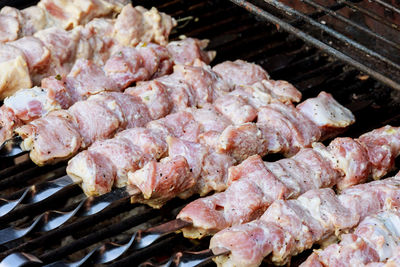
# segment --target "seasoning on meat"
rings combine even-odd
[[[370,266],[369,263],[391,261],[399,256],[400,242],[400,211],[394,207],[387,210],[382,211],[374,215],[367,216],[351,233],[342,235],[340,243],[330,245],[322,250],[316,250],[305,262],[300,265],[301,267],[322,266],[341,266],[345,265],[358,266]]]
[[[156,75],[162,76],[170,72],[173,64],[174,58],[171,59],[166,48],[153,44],[145,47],[133,48],[125,48],[126,54],[128,50],[131,57],[120,60],[119,51],[108,59],[104,68],[100,67],[92,61],[81,59],[77,60],[69,74],[65,76],[59,74],[43,79],[40,88],[28,89],[21,90],[12,96],[5,99],[4,104],[0,109],[4,113],[9,114],[5,117],[0,117],[0,141],[3,142],[12,137],[14,129],[35,119],[44,116],[51,111],[56,110],[69,108],[72,104],[80,100],[84,100],[91,95],[106,91],[121,91],[134,82],[151,79]],[[154,82],[152,82],[150,88],[155,89],[150,91],[148,90],[146,95],[141,95],[145,92],[132,93],[144,99],[154,118],[158,118],[164,114],[169,113],[170,105],[160,98],[167,93],[166,88],[154,87]],[[130,68],[128,70],[125,64],[127,60],[130,60],[129,64]],[[185,39],[179,43],[192,42]],[[175,50],[175,55],[179,55],[179,51]],[[182,53],[188,52],[182,49]],[[167,106],[163,106],[163,103],[167,103]],[[143,84],[143,89],[147,86]]]
[[[283,264],[289,261],[290,257],[310,248],[315,243],[335,234],[341,233],[353,228],[368,215],[376,213],[387,207],[399,206],[400,196],[400,185],[399,174],[395,177],[350,187],[343,191],[341,195],[335,195],[334,191],[328,188],[311,190],[292,200],[275,200],[260,218],[248,223],[234,226],[221,231],[212,237],[209,248],[223,248],[231,251],[230,255],[220,256],[215,259],[218,266],[259,266],[264,258],[271,254],[271,260],[277,264]]]
[[[203,108],[189,108],[181,102],[173,101],[188,91],[175,90],[174,83],[180,85],[185,84],[189,88],[200,84],[197,90],[190,90],[193,105],[199,105],[197,101],[203,93],[202,91],[214,93],[210,91],[210,86],[222,94],[227,90],[226,86],[220,87],[219,84],[225,84],[218,75],[202,64],[188,68],[177,66],[173,74],[148,82],[141,82],[138,86],[127,89],[127,93],[140,96],[150,109],[160,107],[156,110],[164,110],[158,101],[172,94],[172,111],[178,110],[178,112],[148,123],[145,128],[151,133],[156,134],[165,140],[169,148],[159,156],[152,155],[145,160],[150,160],[144,167],[148,170],[156,168],[158,164],[163,165],[179,156],[184,156],[190,168],[190,173],[186,174],[191,179],[195,179],[196,183],[182,191],[182,187],[175,187],[175,195],[170,192],[165,194],[153,192],[155,194],[137,194],[135,200],[159,207],[174,196],[187,197],[195,193],[204,195],[214,190],[220,191],[226,188],[227,180],[227,169],[236,162],[231,156],[217,153],[212,145],[208,144],[202,136],[210,133],[219,134],[237,118],[224,116],[214,106],[209,103],[202,104]],[[125,185],[128,181],[124,175],[120,175],[112,168],[99,168],[89,162],[92,148],[82,152],[70,160],[67,170],[68,174],[77,182],[81,184],[87,195],[95,194],[96,195],[111,189],[109,185],[120,186]],[[137,164],[128,172],[129,184],[132,190],[139,192],[146,180],[144,176],[150,173],[139,170],[136,174]],[[104,172],[103,177],[108,177],[107,188],[103,188],[96,191],[87,191],[85,183],[95,184],[96,177],[90,178],[90,174],[100,175],[100,170]],[[148,94],[149,90],[157,96],[159,92],[165,89],[172,91],[157,97]],[[135,132],[136,128],[131,128],[120,133],[132,136],[129,132]],[[248,96],[245,101],[255,100],[255,96]],[[144,144],[134,143],[140,148],[148,143],[145,139]],[[159,161],[160,156],[170,156]],[[190,70],[185,73],[181,79],[183,70]],[[146,188],[151,185],[152,178],[148,177],[150,184]],[[135,185],[139,180],[142,185]],[[245,63],[249,67],[253,66],[249,63]],[[93,171],[85,169],[91,167]],[[108,153],[103,153],[104,158]],[[115,138],[119,139],[119,133]],[[198,80],[203,77],[204,81]],[[165,186],[158,189],[165,189]],[[159,199],[154,199],[156,195]],[[116,145],[115,150],[119,149]],[[111,165],[113,160],[110,158]],[[200,140],[204,141],[199,144]]]
[[[269,206],[276,199],[284,199],[295,198],[309,190],[336,186],[341,189],[364,182],[370,177],[380,178],[394,168],[394,160],[400,153],[400,128],[396,127],[386,126],[362,135],[359,139],[343,138],[335,138],[327,148],[322,143],[314,143],[312,148],[303,148],[293,157],[273,162],[262,162],[260,156],[256,155],[250,157],[237,166],[229,168],[228,186],[227,191],[198,199],[189,204],[178,214],[178,218],[191,222],[193,226],[183,229],[183,233],[187,237],[196,238],[215,233],[227,227],[244,223],[258,218]],[[382,138],[387,139],[387,148],[383,156],[389,159],[390,165],[373,166],[374,158],[369,158],[369,151],[379,149]],[[376,176],[376,169],[380,170],[380,176]],[[363,148],[368,144],[368,150]],[[272,198],[270,194],[276,194]]]
[[[116,1],[112,0],[97,1],[95,0],[75,0],[71,1],[65,0],[41,0],[37,5],[26,8],[22,10],[7,6],[3,7],[0,11],[0,42],[7,42],[16,40],[19,38],[32,35],[36,32],[51,27],[56,26],[65,29],[71,29],[79,25],[83,25],[95,18],[102,17],[106,17],[120,12],[123,7],[129,3],[129,1],[123,0]]]
[[[29,88],[33,85],[39,85],[43,78],[59,75],[66,76],[71,70],[76,61],[80,59],[92,61],[96,64],[103,65],[111,56],[121,52],[123,56],[122,63],[129,65],[130,74],[137,73],[130,82],[140,80],[143,75],[159,76],[171,69],[171,65],[165,65],[170,54],[165,46],[162,51],[149,42],[166,45],[170,31],[177,24],[173,18],[163,13],[158,12],[155,8],[148,10],[142,7],[133,8],[131,4],[127,5],[122,8],[121,3],[93,0],[77,1],[53,0],[42,0],[38,6],[25,9],[34,12],[42,9],[54,11],[59,10],[51,16],[43,15],[51,21],[40,30],[29,30],[30,34],[24,33],[19,29],[17,34],[22,34],[21,39],[6,37],[15,33],[13,26],[16,20],[23,24],[25,23],[24,11],[8,7],[3,8],[0,14],[0,29],[7,27],[1,24],[11,22],[10,28],[6,30],[8,34],[4,38],[10,41],[0,45],[0,63],[3,67],[0,77],[0,99],[10,96],[16,91],[25,88]],[[177,55],[187,47],[197,47],[200,52],[205,43],[190,39],[186,43],[182,42],[183,47],[177,49]],[[141,28],[132,35],[126,35],[118,31],[129,26],[132,21],[136,21],[137,27]],[[118,6],[122,13],[116,19],[102,18],[97,18],[89,22],[93,18],[109,14]],[[125,10],[135,9],[139,16],[135,18],[125,16]],[[139,58],[135,55],[136,49],[130,49],[134,45],[143,46],[144,50]],[[151,64],[156,70],[150,69],[150,73],[144,73],[141,62],[142,56],[147,63],[145,68],[149,69]],[[197,53],[207,61],[207,57],[214,57],[212,53]],[[178,56],[180,61],[185,58],[182,56]],[[120,35],[124,36],[124,40],[120,40]],[[86,24],[82,26],[76,26],[81,23]],[[150,62],[147,57],[153,57]],[[57,20],[50,20],[56,16]],[[193,57],[187,60],[193,61]]]

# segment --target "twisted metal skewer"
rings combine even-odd
[[[210,262],[214,257],[225,255],[230,253],[230,251],[226,249],[217,249],[219,248],[213,250],[209,249],[204,250],[196,252],[185,251],[183,252],[178,252],[173,255],[168,262],[164,264],[160,264],[154,263],[150,261],[145,262],[139,265],[141,267],[191,267],[200,266]]]
[[[18,156],[22,155],[28,152],[28,151],[23,150],[20,146],[22,142],[22,138],[19,136],[15,136],[10,139],[6,140],[0,147],[0,158],[14,158]]]
[[[193,225],[189,222],[178,219],[176,219],[163,224],[141,231],[135,232],[126,244],[118,244],[109,242],[93,250],[80,260],[68,263],[64,261],[59,261],[46,265],[46,267],[79,267],[85,264],[104,264],[115,260],[128,251],[132,254],[136,251],[146,248],[165,237],[185,227]],[[225,249],[217,249],[211,250],[210,249],[197,252],[179,252],[173,255],[167,263],[162,265],[155,265],[150,262],[141,263],[141,267],[154,266],[172,267],[177,266],[182,267],[197,266],[209,262],[214,257],[230,253],[230,251]]]
[[[143,231],[138,231],[133,234],[127,243],[123,244],[119,244],[110,242],[104,244],[91,251],[84,257],[77,261],[73,262],[57,261],[44,266],[48,267],[79,267],[86,264],[102,264],[110,262],[117,259],[127,251],[138,250],[148,247],[164,237],[186,226],[192,225],[190,223],[180,220],[174,220]],[[2,261],[6,260],[10,261],[9,256],[11,259],[13,255],[18,258],[20,253],[13,253]],[[24,256],[24,263],[30,260],[25,257]],[[22,266],[15,263],[12,267]],[[33,260],[38,258],[32,256]]]
[[[73,217],[79,216],[81,217],[90,216],[98,213],[113,204],[115,201],[130,197],[125,188],[119,188],[108,194],[106,194],[96,198],[92,197],[86,198],[80,201],[72,210],[67,212],[55,211],[48,211],[36,217],[30,225],[24,228],[20,228],[10,227],[0,230],[0,244],[4,244],[23,237],[34,231],[39,232],[47,232],[56,229],[69,221]]]
[[[36,257],[30,254],[26,253],[18,252],[19,253],[15,253],[11,254],[5,258],[0,262],[0,266],[5,267],[20,267],[28,265],[31,266],[42,266],[42,262]]]
[[[9,199],[0,198],[0,219],[8,214],[14,210],[20,205],[30,205],[37,204],[45,200],[47,200],[68,189],[75,185],[75,182],[67,175],[61,177],[51,181],[47,181],[41,184],[31,186],[25,189],[20,196],[16,199],[9,200]]]

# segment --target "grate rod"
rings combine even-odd
[[[398,31],[400,31],[400,30],[399,26],[393,23],[388,22],[385,18],[378,15],[370,11],[351,2],[346,0],[341,0],[341,2],[342,2],[348,6],[372,18],[381,23],[394,29]]]
[[[371,35],[375,38],[380,40],[388,44],[397,48],[398,49],[400,49],[400,44],[394,42],[390,40],[389,40],[382,36],[377,34],[369,29],[362,26],[347,18],[342,15],[323,6],[311,0],[301,0],[304,2],[318,9],[322,10],[332,16],[340,20],[341,21],[346,23],[366,33]]]
[[[385,57],[366,47],[343,35],[332,29],[327,26],[320,23],[298,11],[275,0],[264,0],[268,3],[279,9],[291,14],[300,18],[321,30],[324,31],[339,40],[343,42],[347,43],[351,45],[357,49],[367,54],[367,56],[372,56],[389,65],[399,70],[400,70],[400,66],[394,62]]]
[[[361,63],[332,47],[324,43],[304,32],[296,28],[284,21],[245,0],[229,0],[232,2],[244,8],[248,11],[269,21],[275,24],[278,24],[283,29],[288,32],[293,34],[308,43],[310,43],[318,48],[323,50],[333,56],[334,56],[355,67],[367,74],[384,83],[395,89],[400,90],[400,84],[397,82],[389,78]]]
[[[369,1],[378,3],[379,4],[390,10],[391,10],[399,14],[400,14],[400,9],[397,8],[381,0],[369,0]]]

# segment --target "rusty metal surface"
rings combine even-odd
[[[309,14],[299,11],[295,8],[288,5],[284,1],[270,0],[260,3],[260,1],[230,0],[234,3],[244,8],[248,11],[276,25],[286,31],[296,36],[306,42],[341,60],[353,66],[367,74],[395,89],[400,90],[400,61],[397,57],[400,51],[396,43],[367,28],[361,31],[365,34],[370,34],[372,37],[377,36],[387,44],[393,45],[397,54],[387,53],[383,53],[375,46],[368,46],[374,43],[370,38],[366,46],[358,40],[340,32],[333,27],[325,24],[328,23],[322,19],[315,19]],[[336,16],[337,11],[327,12],[330,8],[326,8],[325,13],[329,15],[335,14],[335,17],[350,26],[347,19],[343,20],[344,16]],[[304,1],[304,3],[313,4],[311,7],[316,7],[320,13],[323,9],[318,8],[318,4],[313,1]],[[275,14],[268,8],[271,7],[285,14],[283,15]],[[355,4],[348,1],[339,1],[354,8]],[[360,11],[365,9],[356,5]],[[394,23],[385,22],[391,25],[398,25]],[[299,21],[304,22],[299,26]],[[264,3],[267,3],[267,8]],[[379,15],[378,19],[382,18]],[[361,28],[363,27],[357,24]]]

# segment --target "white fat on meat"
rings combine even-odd
[[[309,99],[298,105],[297,108],[300,112],[312,121],[322,129],[326,128],[328,130],[332,128],[344,128],[354,123],[355,122],[355,118],[351,111],[338,103],[332,96],[332,95],[325,92],[321,92],[316,98]]]
[[[253,87],[254,93],[256,97],[260,96],[264,94],[269,94],[272,98],[277,100],[283,103],[289,103],[296,102],[296,103],[300,101],[302,96],[301,92],[290,83],[286,81],[280,80],[265,80],[265,79],[252,85],[249,87]]]
[[[110,1],[80,0],[41,0],[37,6],[43,9],[47,13],[48,25],[53,25],[67,29],[72,29],[78,25],[85,24],[95,17],[105,16],[115,11],[119,12],[123,4],[127,4],[128,1],[112,3]]]
[[[21,10],[21,14],[23,18],[23,23],[20,23],[22,27],[22,36],[30,36],[34,34],[36,32],[43,29],[48,25],[47,14],[43,9],[35,5],[36,6],[31,6]]]
[[[385,262],[394,257],[398,256],[400,245],[400,215],[399,210],[393,208],[366,217],[350,234],[343,234],[339,243],[330,245],[326,248],[314,251],[305,262],[300,265],[302,267],[335,266],[377,266],[369,264],[380,262]]]
[[[50,51],[41,40],[32,36],[24,37],[17,40],[8,44],[15,46],[20,49],[24,54],[26,58],[28,64],[29,70],[31,74],[36,73],[41,73],[47,70],[51,57]]]
[[[212,68],[213,71],[217,73],[228,83],[233,87],[234,86],[251,85],[262,80],[269,80],[269,74],[260,66],[253,63],[248,62],[241,60],[237,60],[235,61],[226,61],[217,65]]]
[[[81,148],[82,142],[81,136],[76,127],[73,117],[67,111],[61,110],[59,111],[53,111],[46,116],[33,121],[33,122],[16,129],[15,131],[24,139],[21,145],[22,149],[30,151],[30,156],[33,162],[40,166],[42,166],[51,162],[54,163],[68,158],[75,153]]]
[[[5,44],[0,44],[0,70],[1,68],[0,77],[0,99],[4,99],[5,97],[13,95],[15,92],[21,88],[28,88],[32,87],[32,82],[29,73],[29,69],[27,61],[25,56],[23,52],[19,49],[15,47]]]
[[[373,248],[378,252],[379,257],[381,261],[383,261],[393,256],[400,244],[400,214],[392,211],[387,211],[376,214],[376,216],[371,216],[364,219],[357,228],[354,233],[360,236]]]
[[[0,38],[0,42],[7,42],[15,40],[18,38],[18,34],[20,30],[19,23],[17,19],[17,18],[7,15],[3,14],[0,14],[0,33],[1,31]]]
[[[80,153],[71,160],[69,161],[67,169],[68,174],[74,182],[80,184],[85,194],[89,196],[94,196],[104,194],[110,191],[114,182],[115,170],[114,166],[110,162],[108,158],[104,157],[95,153],[91,153],[87,150]]]
[[[180,41],[173,41],[168,43],[167,48],[173,59],[176,64],[185,64],[190,65],[194,63],[196,59],[200,59],[207,64],[208,64],[214,59],[216,55],[216,51],[204,51],[210,41],[205,39],[204,40],[200,40],[192,38],[186,38]]]
[[[125,6],[122,10],[115,23],[115,29],[114,36],[122,45],[129,46],[134,46],[140,43],[140,42],[147,43],[153,42],[158,44],[165,45],[168,43],[168,36],[173,27],[177,25],[176,21],[171,17],[163,13],[158,12],[156,8],[148,10],[140,6],[134,7],[130,4]]]
[[[51,111],[61,109],[61,107],[56,101],[52,101],[48,98],[47,91],[42,88],[38,87],[34,87],[29,89],[23,89],[17,92],[13,96],[7,97],[4,101],[4,105],[9,108],[13,110],[16,115],[23,121],[30,121],[35,118],[41,117],[47,114]]]

